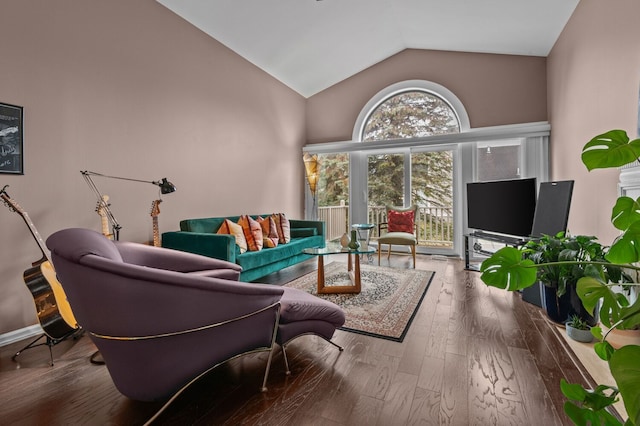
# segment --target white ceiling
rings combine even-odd
[[[580,0],[290,0],[156,0],[163,5],[305,97],[313,95],[407,48],[541,56],[547,56]]]

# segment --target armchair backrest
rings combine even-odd
[[[167,397],[200,372],[239,353],[270,346],[278,316],[279,302],[284,290],[277,286],[244,283],[197,274],[127,263],[127,259],[147,259],[154,255],[167,257],[176,256],[184,261],[194,258],[193,264],[208,262],[203,257],[162,248],[139,245],[144,256],[131,253],[136,249],[135,243],[119,244],[92,230],[74,228],[56,232],[47,239],[54,268],[80,326],[87,331],[102,354],[115,384],[123,394],[135,399],[150,400]],[[127,251],[126,257],[120,252],[119,247]]]

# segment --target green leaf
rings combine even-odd
[[[560,387],[562,392],[564,396],[574,401],[582,401],[586,398],[587,392],[580,384],[574,384],[568,383],[563,377],[560,383]]]
[[[630,420],[636,425],[640,425],[640,363],[637,361],[640,360],[640,346],[634,345],[628,345],[619,349],[613,354],[609,363],[611,372],[617,384]]]
[[[620,318],[624,322],[617,327],[626,330],[637,328],[640,324],[640,298],[637,298],[634,303],[630,306],[625,306],[620,309]],[[627,298],[620,294],[625,302],[629,302],[625,299]]]
[[[523,259],[522,250],[511,247],[504,247],[482,262],[480,270],[482,272],[481,277],[482,281],[488,285],[512,291],[523,289],[533,285],[537,280],[537,272],[534,262],[529,259]]]
[[[601,327],[595,326],[596,327],[591,327],[591,334],[598,340],[602,340],[603,338],[602,330]]]
[[[567,415],[577,425],[615,425],[619,426],[621,423],[606,411],[606,408],[613,404],[616,400],[618,393],[618,389],[604,385],[599,385],[592,391],[587,391],[582,385],[576,384],[569,384],[565,379],[561,379],[561,391],[570,401],[565,402],[564,406],[564,410]]]
[[[636,222],[619,237],[616,240],[612,245],[605,257],[609,262],[621,264],[629,264],[637,262],[640,260],[640,223]]]
[[[594,413],[589,410],[585,408],[581,408],[577,405],[571,402],[566,401],[563,408],[565,413],[572,421],[575,425],[580,426],[584,426],[588,425],[593,424],[593,419]]]
[[[636,160],[640,157],[640,139],[630,141],[626,131],[622,130],[612,130],[603,134],[596,136],[583,147],[582,156],[582,160],[589,171],[598,168],[602,168],[619,167],[630,163]]]
[[[640,221],[640,199],[634,200],[629,197],[624,196],[618,198],[614,207],[612,210],[611,221],[616,228],[625,232],[633,223]]]
[[[604,308],[609,310],[614,309],[617,315],[619,312],[618,304],[615,299],[615,296],[609,287],[596,278],[590,276],[579,279],[577,283],[576,291],[585,309],[594,317],[594,312],[599,303],[601,298],[605,299],[600,311],[602,312]],[[604,322],[606,318],[600,318]],[[610,326],[605,321],[605,325]]]
[[[594,344],[594,350],[601,359],[605,361],[609,361],[611,357],[615,350],[607,341],[601,341],[603,342],[598,342]]]

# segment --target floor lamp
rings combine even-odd
[[[305,166],[305,171],[306,177],[313,200],[312,219],[317,219],[316,202],[316,195],[317,185],[319,178],[320,166],[320,162],[317,154],[312,155],[308,153],[304,153],[303,159]]]
[[[159,181],[149,181],[137,179],[106,175],[91,171],[80,171],[86,182],[96,196],[100,207],[105,214],[112,228],[114,239],[119,241],[119,232],[122,227],[113,214],[105,197],[101,193],[93,181],[92,176],[131,181],[137,182],[150,183],[159,187],[161,194],[168,194],[176,191],[176,186],[166,179],[168,178],[163,178]]]

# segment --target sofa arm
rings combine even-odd
[[[162,247],[174,249],[202,255],[227,261],[232,263],[236,263],[236,245],[235,236],[223,234],[204,233],[177,231],[171,232],[166,232],[162,234]]]
[[[326,237],[325,223],[326,222],[322,221],[302,220],[290,219],[290,227],[292,231],[292,236],[294,233],[293,229],[300,228],[316,228],[316,235],[321,235],[325,241]]]

